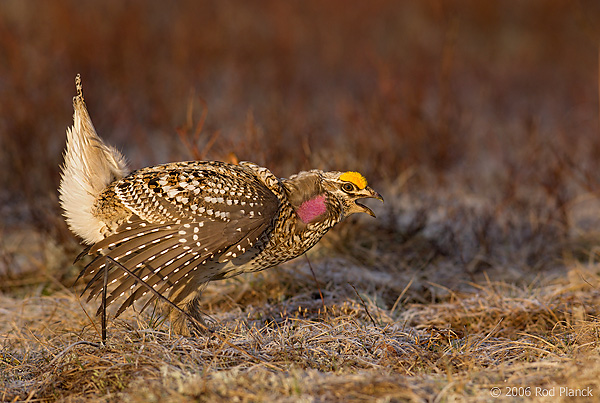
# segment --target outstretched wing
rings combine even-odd
[[[131,217],[108,237],[92,246],[89,253],[97,256],[81,273],[94,275],[85,288],[90,291],[88,300],[101,293],[106,263],[105,256],[109,256],[139,276],[144,281],[162,294],[170,290],[174,296],[192,280],[199,284],[208,281],[219,274],[214,267],[215,263],[222,263],[239,257],[269,235],[272,222],[279,208],[279,199],[248,167],[212,162],[208,163],[190,162],[163,165],[139,170],[111,185],[116,198],[133,213]],[[133,293],[119,308],[117,315],[148,292],[145,286],[116,266],[108,273],[108,283],[117,285],[106,299],[109,304],[129,290]],[[178,294],[177,299],[185,297]]]

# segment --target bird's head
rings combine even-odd
[[[357,172],[327,172],[323,173],[322,183],[325,190],[329,195],[336,198],[342,206],[343,214],[343,219],[354,213],[366,213],[374,217],[376,216],[371,209],[359,202],[362,199],[373,198],[383,202],[383,198],[380,194],[369,187],[367,181],[364,176]]]
[[[288,192],[288,196],[300,220],[306,224],[320,220],[326,217],[334,218],[334,222],[340,221],[355,213],[366,213],[374,217],[374,212],[369,208],[358,201],[362,199],[373,198],[384,202],[381,195],[368,186],[367,180],[359,172],[325,172],[315,170],[300,173],[291,177],[284,184]]]

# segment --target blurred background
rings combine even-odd
[[[75,74],[81,73],[88,108],[99,135],[123,151],[134,168],[176,160],[195,159],[250,160],[268,167],[281,178],[303,169],[359,170],[386,199],[377,220],[349,222],[333,246],[343,250],[346,244],[380,270],[401,271],[431,264],[438,271],[445,263],[474,275],[485,270],[516,271],[516,276],[562,266],[566,255],[589,259],[600,214],[597,197],[600,162],[599,83],[600,3],[592,0],[460,1],[331,0],[327,1],[113,1],[69,0],[39,1],[3,0],[0,4],[0,275],[6,288],[36,282],[44,272],[61,279],[80,248],[63,221],[56,196],[66,128],[71,125]]]

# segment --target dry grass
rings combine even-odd
[[[446,400],[469,398],[488,400],[491,387],[592,388],[595,392],[600,386],[600,360],[597,354],[600,331],[597,315],[600,291],[582,280],[592,275],[575,269],[566,277],[534,287],[518,287],[504,283],[490,283],[477,294],[454,295],[450,301],[434,304],[409,303],[393,310],[376,304],[373,294],[353,299],[349,290],[339,284],[323,290],[324,300],[315,295],[303,267],[287,267],[275,281],[268,275],[253,275],[250,287],[237,280],[209,286],[206,302],[214,305],[211,316],[219,323],[217,335],[184,339],[170,334],[168,326],[147,314],[128,313],[110,324],[108,347],[89,345],[99,341],[98,329],[91,323],[78,299],[67,290],[47,297],[2,298],[1,322],[3,335],[2,366],[3,399],[81,400],[90,399],[145,401],[229,400],[254,401],[310,400],[341,401],[381,399]],[[301,289],[288,296],[287,281]]]
[[[161,2],[23,1],[0,2],[0,101],[0,396],[5,401],[489,401],[496,386],[504,401],[522,400],[511,391],[536,401],[568,400],[564,388],[600,395],[600,206],[599,67],[600,20],[597,2],[584,0],[505,2],[373,1],[181,1],[169,8]],[[254,160],[283,177],[307,167],[360,170],[386,199],[385,206],[374,206],[378,219],[356,218],[337,226],[308,256],[273,269],[208,285],[202,301],[217,333],[185,339],[169,333],[169,325],[151,311],[130,312],[110,321],[108,346],[99,346],[98,320],[89,316],[97,307],[79,300],[80,285],[71,287],[79,269],[70,263],[81,249],[61,219],[56,194],[65,127],[70,124],[73,78],[79,71],[84,79],[88,105],[99,133],[129,156],[134,167],[190,158]]]

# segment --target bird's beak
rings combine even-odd
[[[359,197],[355,202],[355,207],[353,206],[350,213],[354,213],[363,212],[368,214],[372,216],[372,217],[376,217],[375,213],[371,209],[364,205],[358,202],[359,199],[368,198],[373,198],[384,202],[383,197],[377,192],[372,189],[368,186],[367,186],[358,193]]]

